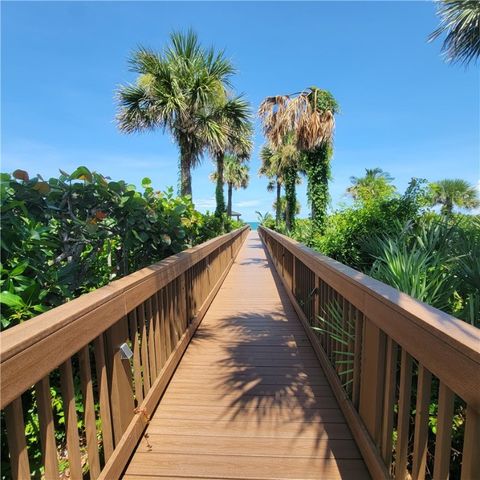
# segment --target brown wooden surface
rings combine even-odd
[[[284,247],[286,256],[288,250],[309,267],[318,276],[362,312],[368,320],[379,328],[399,345],[407,350],[411,355],[477,411],[480,411],[480,391],[478,385],[480,366],[480,336],[479,329],[415,299],[385,284],[319,253],[283,235],[268,229],[263,229],[267,234]]]
[[[1,360],[0,364],[2,380],[0,387],[0,406],[3,408],[34,384],[40,380],[111,326],[116,324],[131,311],[192,266],[196,264],[230,240],[239,237],[243,228],[215,238],[129,275],[95,291],[91,292],[29,320],[1,333],[0,338],[1,347],[0,352]]]
[[[183,357],[147,429],[148,438],[143,437],[126,470],[125,478],[138,480],[142,478],[226,478],[257,479],[370,478],[312,347],[280,282],[267,261],[265,252],[257,234],[252,231]]]

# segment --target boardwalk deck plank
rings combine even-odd
[[[125,472],[124,480],[181,479],[248,479],[255,480],[290,479],[367,479],[369,475],[323,372],[284,289],[267,260],[265,252],[256,232],[251,232],[237,259],[182,359],[147,429],[148,439],[142,439]]]

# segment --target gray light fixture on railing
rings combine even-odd
[[[126,342],[119,346],[120,354],[121,359],[123,359],[127,360],[133,357],[133,353],[132,351]]]

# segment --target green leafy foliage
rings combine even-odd
[[[164,192],[155,191],[149,178],[142,179],[143,193],[123,181],[113,181],[81,165],[71,175],[62,171],[59,177],[45,181],[40,177],[30,178],[27,172],[17,169],[13,175],[1,174],[0,182],[2,225],[0,282],[2,310],[1,320],[2,328],[10,327],[84,293],[198,243],[218,235],[234,227],[233,222],[213,220],[211,215],[203,215],[196,211],[190,198],[174,196],[172,188]]]

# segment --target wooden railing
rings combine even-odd
[[[480,480],[480,337],[478,329],[310,249],[287,237],[260,226],[259,232],[316,351],[373,478],[422,479],[429,477],[438,480],[449,479],[452,455],[461,455],[461,480]],[[466,418],[462,451],[451,451],[452,424],[461,422]],[[435,419],[436,435],[432,442],[428,421],[430,416]],[[438,405],[438,411],[428,411],[431,405]]]
[[[40,466],[34,476],[55,480],[67,467],[71,479],[80,479],[87,472],[90,479],[114,479],[120,476],[149,419],[191,338],[219,288],[248,232],[248,226],[173,256],[63,305],[2,333],[1,338],[1,401],[7,433],[12,478],[23,480],[30,477],[33,463]],[[42,450],[41,460],[32,457],[32,452]],[[25,431],[26,418],[35,431]],[[41,449],[35,443],[38,437]],[[5,460],[7,452],[1,452]]]

